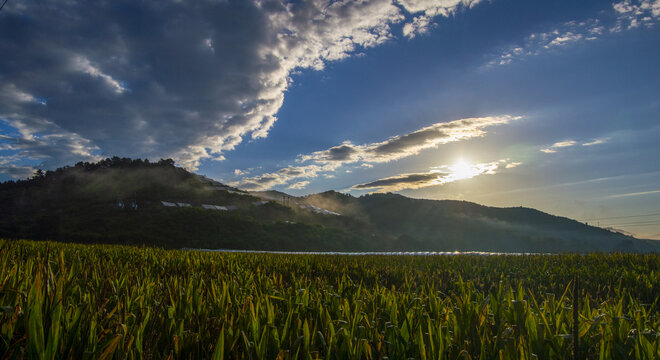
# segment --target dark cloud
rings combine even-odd
[[[403,185],[407,187],[416,187],[420,185],[426,185],[440,178],[443,174],[435,173],[422,173],[420,174],[407,174],[381,179],[371,182],[353,186],[354,189],[363,189],[386,188],[399,187]]]
[[[71,157],[90,159],[103,155],[173,157],[182,165],[195,169],[203,159],[223,160],[222,153],[232,149],[247,136],[258,138],[266,136],[274,123],[290,79],[289,74],[297,68],[322,69],[326,62],[344,58],[363,48],[376,46],[392,38],[391,24],[403,22],[409,11],[437,16],[446,15],[468,4],[461,1],[429,5],[414,1],[396,4],[388,0],[358,2],[306,1],[294,4],[282,1],[212,0],[189,2],[164,0],[144,1],[73,1],[27,0],[8,4],[0,16],[0,117],[12,127],[23,129],[19,138],[32,135],[12,149],[27,159],[39,159],[51,167],[68,162]],[[339,150],[330,157],[347,156]],[[64,146],[65,139],[73,139],[72,143]]]
[[[359,154],[359,150],[355,148],[355,146],[349,143],[344,144],[339,146],[332,147],[327,150],[321,155],[323,160],[332,161],[340,161],[344,162],[353,160],[353,155]]]
[[[266,114],[248,115],[270,99],[260,95],[263,87],[252,74],[266,76],[278,66],[258,55],[260,44],[268,44],[269,37],[263,12],[246,2],[227,3],[213,2],[190,4],[171,2],[28,2],[4,15],[0,22],[0,34],[6,34],[0,42],[0,53],[12,55],[0,57],[1,81],[32,96],[46,99],[48,105],[40,106],[2,102],[2,108],[12,106],[23,116],[18,119],[4,112],[1,116],[41,132],[44,119],[53,125],[46,133],[67,135],[77,134],[109,153],[123,155],[174,155],[192,145],[204,144],[216,150],[228,148],[240,141],[239,137],[248,131],[256,131],[266,120]],[[31,149],[56,161],[63,159],[51,149],[39,148]],[[215,54],[204,47],[204,38],[218,38]]]
[[[487,163],[472,164],[461,162],[451,165],[444,165],[433,168],[428,172],[422,173],[403,174],[385,178],[362,184],[354,185],[352,189],[360,190],[371,189],[376,189],[380,192],[385,192],[398,191],[408,189],[417,189],[425,187],[444,184],[488,174],[492,175],[497,173],[500,169],[509,169],[520,165],[522,162],[511,162],[509,158]]]
[[[372,153],[378,156],[385,156],[404,152],[408,149],[420,146],[439,138],[444,138],[449,135],[442,130],[443,129],[431,128],[418,131],[394,138],[390,140],[377,145],[368,150]]]
[[[23,179],[31,177],[35,173],[35,169],[29,166],[19,166],[12,165],[8,166],[0,166],[0,174],[6,174],[14,178],[19,179]]]

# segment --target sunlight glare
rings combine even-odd
[[[468,179],[473,177],[479,174],[481,172],[478,168],[462,159],[461,159],[454,164],[450,166],[450,173],[449,177],[454,181],[464,179]]]

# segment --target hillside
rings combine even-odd
[[[174,248],[188,247],[209,248],[285,250],[366,250],[367,245],[361,232],[365,225],[348,218],[330,218],[299,209],[283,206],[275,202],[264,202],[243,192],[222,185],[174,166],[172,160],[164,160],[154,163],[138,160],[112,158],[94,164],[82,163],[37,175],[29,180],[0,183],[0,237],[66,241],[85,243],[108,243],[152,245]],[[211,205],[221,207],[225,210],[208,209]]]
[[[82,163],[39,174],[28,180],[0,183],[0,237],[90,243],[112,243],[160,246],[170,248],[192,247],[196,248],[304,251],[450,251],[458,250],[534,252],[585,251],[657,251],[659,247],[652,241],[641,240],[526,208],[494,208],[467,202],[412,199],[393,194],[377,194],[355,197],[331,191],[304,197],[293,197],[281,192],[248,193],[176,167],[171,159],[154,162],[114,157],[97,163]]]
[[[355,217],[393,234],[397,239],[392,248],[405,248],[413,243],[415,247],[432,250],[449,249],[483,251],[530,252],[552,252],[631,251],[639,252],[656,251],[660,248],[660,242],[649,240],[642,240],[563,217],[554,216],[534,209],[521,207],[507,208],[489,207],[465,201],[414,199],[395,194],[370,194],[358,198],[332,191],[303,197],[305,202]]]

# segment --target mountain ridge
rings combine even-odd
[[[39,174],[28,180],[0,183],[0,237],[99,243],[116,243],[153,246],[222,249],[308,251],[479,251],[529,252],[660,251],[660,242],[636,238],[545,213],[535,209],[519,207],[507,208],[490,207],[466,201],[415,199],[398,194],[369,194],[358,197],[333,191],[297,197],[279,191],[247,192],[176,167],[170,159],[153,162],[116,157],[95,163],[82,163]]]

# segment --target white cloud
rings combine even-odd
[[[328,172],[333,171],[346,164],[352,164],[367,168],[371,167],[373,163],[383,163],[397,160],[418,154],[424,150],[435,148],[443,144],[483,137],[487,134],[486,128],[510,123],[521,118],[513,116],[497,116],[463,119],[437,123],[409,133],[392,137],[384,141],[361,145],[356,145],[348,141],[340,145],[324,150],[298,156],[297,163],[312,163],[304,166],[290,166],[273,173],[242,179],[230,185],[252,190],[263,190],[288,183],[293,180],[301,178],[311,179]]]
[[[582,144],[582,146],[591,146],[605,143],[611,139],[608,137],[607,137],[605,138],[594,139],[588,142]]]
[[[651,195],[660,194],[660,190],[649,190],[651,191],[636,192],[617,194],[611,195],[604,197],[607,198],[616,198],[627,197],[642,196],[646,196]]]
[[[323,165],[290,166],[271,173],[267,173],[252,177],[246,178],[230,183],[231,186],[240,187],[246,190],[255,191],[267,190],[280,185],[284,185],[296,179],[308,179],[315,178],[324,173],[336,170],[341,165],[337,164],[326,164]]]
[[[570,147],[575,145],[576,143],[576,141],[569,140],[567,141],[563,141],[554,143],[554,144],[550,146],[553,148],[555,148]]]
[[[613,3],[613,8],[618,15],[617,23],[609,30],[613,32],[619,32],[625,29],[630,30],[642,26],[651,27],[658,18],[660,18],[660,0],[625,0],[614,4]]]
[[[204,45],[213,53],[215,53],[215,49],[213,45],[213,40],[211,38],[207,38],[205,39],[204,40]]]
[[[565,45],[569,43],[578,41],[582,39],[584,35],[580,34],[575,34],[571,32],[568,32],[558,37],[556,37],[550,41],[551,42],[544,46],[548,48],[552,46],[558,46]]]
[[[72,68],[77,71],[85,73],[93,77],[98,78],[105,82],[115,93],[120,94],[126,91],[126,88],[119,83],[119,82],[109,75],[103,72],[96,66],[92,65],[90,61],[85,56],[77,55],[72,60]]]
[[[414,18],[412,22],[406,23],[403,28],[403,35],[409,38],[414,38],[418,34],[424,34],[429,31],[429,27],[431,23],[431,18],[425,15],[421,15]]]
[[[301,181],[292,184],[287,188],[290,189],[302,189],[306,187],[310,182],[308,181]]]
[[[412,22],[404,23],[403,31],[403,35],[409,38],[413,38],[418,34],[423,34],[428,32],[433,25],[433,19],[438,16],[448,17],[459,9],[464,8],[471,8],[477,4],[482,0],[400,0],[399,3],[411,14],[415,15]]]
[[[582,21],[569,21],[545,32],[533,33],[526,37],[522,44],[517,44],[509,47],[487,64],[489,66],[510,64],[516,59],[532,56],[539,55],[548,50],[582,42],[596,40],[604,35],[606,27],[610,27],[610,32],[618,32],[642,26],[651,28],[660,17],[660,0],[643,0],[637,1],[627,0],[613,4],[614,22],[608,22],[605,17],[601,19],[589,19]]]
[[[549,154],[557,152],[557,149],[575,146],[579,144],[577,141],[569,140],[557,142],[546,148],[541,149],[540,151]],[[605,143],[611,139],[608,136],[603,138],[599,138],[590,140],[591,141],[584,142],[579,145],[583,146],[591,146]]]
[[[373,163],[379,163],[388,162],[415,155],[424,150],[434,148],[444,144],[486,136],[486,127],[507,124],[522,117],[506,116],[497,116],[463,119],[437,123],[407,134],[392,137],[384,141],[362,145],[356,145],[348,141],[339,146],[305,155],[299,156],[299,162],[313,161],[319,163],[352,163],[356,162]]]
[[[566,140],[568,141],[564,141],[553,143],[550,147],[542,149],[539,151],[546,153],[556,153],[557,151],[556,149],[560,148],[571,147],[577,144],[577,142],[572,140]]]

